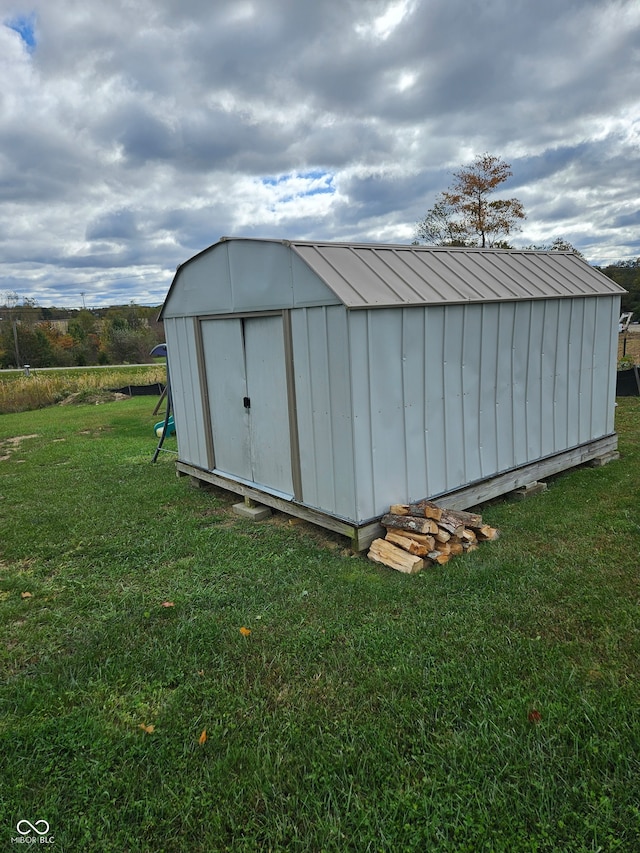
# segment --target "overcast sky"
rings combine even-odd
[[[451,181],[451,172],[485,151],[506,159],[514,170],[503,196],[520,198],[529,217],[512,241],[519,246],[566,238],[594,264],[640,256],[640,2],[633,0],[105,0],[0,0],[0,302],[8,290],[49,305],[77,307],[127,303],[161,304],[177,265],[225,235],[351,241],[411,243],[417,222]]]

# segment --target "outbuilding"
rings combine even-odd
[[[390,505],[428,498],[462,509],[590,460],[610,458],[617,448],[614,419],[618,322],[622,289],[575,253],[224,238],[178,267],[161,313],[166,337],[178,447],[177,471],[348,535],[360,551],[379,533],[378,520]]]

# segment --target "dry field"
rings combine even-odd
[[[618,352],[618,361],[625,357],[633,360],[634,364],[640,364],[640,325],[630,327],[628,332],[619,335]]]

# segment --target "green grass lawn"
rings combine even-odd
[[[0,850],[17,849],[18,821],[47,821],[57,851],[394,851],[561,851],[640,851],[640,532],[638,505],[640,474],[640,399],[623,398],[616,413],[622,459],[601,469],[581,468],[552,479],[547,492],[526,502],[496,501],[482,508],[484,519],[502,530],[501,538],[445,565],[409,577],[348,554],[345,541],[280,516],[252,525],[231,514],[232,495],[189,488],[188,480],[176,478],[171,453],[152,464],[154,397],[96,405],[53,407],[0,418]]]

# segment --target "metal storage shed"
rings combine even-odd
[[[177,470],[351,536],[355,549],[365,548],[378,532],[378,520],[391,504],[431,498],[461,509],[591,459],[606,457],[617,449],[614,419],[617,327],[622,289],[573,253],[393,245],[321,243],[224,238],[178,267],[161,313],[167,341],[178,443]]]

